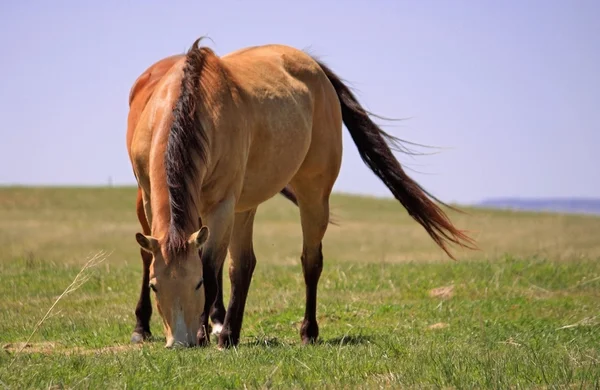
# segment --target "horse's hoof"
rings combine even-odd
[[[144,343],[143,342],[146,337],[144,337],[144,335],[138,332],[133,332],[132,336],[131,337],[131,343],[136,344]]]
[[[318,341],[317,337],[310,337],[308,336],[304,337],[303,335],[302,340],[302,344],[306,346],[311,345],[317,344],[318,342]]]

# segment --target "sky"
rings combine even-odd
[[[394,123],[378,121],[386,131],[409,141],[438,148],[415,150],[434,154],[418,156],[395,154],[411,176],[442,201],[469,204],[491,197],[600,197],[600,1],[506,0],[403,1],[399,0],[293,1],[40,1],[0,2],[0,46],[2,50],[0,96],[0,185],[135,185],[125,143],[129,91],[136,78],[152,63],[169,55],[182,53],[202,34],[212,38],[204,42],[220,55],[244,47],[277,42],[311,51],[354,87],[363,106],[382,116],[407,119]],[[348,133],[344,129],[344,157],[334,191],[387,197],[392,194],[362,162]]]

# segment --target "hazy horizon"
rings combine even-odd
[[[474,203],[490,198],[600,198],[600,155],[592,148],[600,145],[600,39],[600,27],[596,21],[600,11],[600,2],[591,1],[419,2],[381,1],[340,3],[314,0],[287,4],[266,1],[201,4],[187,0],[170,3],[151,1],[80,3],[75,1],[4,3],[0,4],[0,39],[5,59],[0,65],[4,78],[0,96],[3,140],[0,144],[0,185],[106,185],[111,178],[113,185],[135,185],[125,145],[128,93],[135,79],[156,60],[186,50],[198,36],[209,35],[205,43],[221,55],[243,47],[268,43],[282,43],[313,52],[356,89],[358,98],[369,110],[386,117],[409,118],[397,123],[380,122],[386,131],[409,141],[443,148],[435,155],[413,157],[395,153],[410,175],[431,193],[448,203]],[[361,161],[349,134],[344,129],[344,161],[334,192],[390,197],[389,191]]]

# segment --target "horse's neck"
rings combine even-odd
[[[165,204],[153,199],[152,204],[152,212],[151,233],[152,236],[162,241],[166,236],[168,231],[170,220],[170,212],[168,202]]]
[[[151,232],[154,237],[158,239],[161,239],[165,238],[168,231],[171,217],[170,208],[170,202],[169,195],[166,183],[166,174],[164,164],[161,158],[150,162],[150,169],[151,173],[149,178],[150,182],[151,196],[150,203],[152,216],[151,225]]]
[[[166,184],[166,180],[161,180],[157,179],[151,182],[152,194],[151,199],[152,219],[151,228],[152,236],[161,240],[167,237],[171,222],[171,207],[169,193]],[[201,226],[196,226],[196,222],[199,221],[199,215],[194,206],[197,201],[195,193],[189,195],[194,197],[194,199],[189,199],[185,203],[183,212],[188,216],[186,225],[183,229],[188,236]]]

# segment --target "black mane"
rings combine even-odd
[[[193,162],[199,160],[205,164],[207,159],[208,139],[199,117],[200,112],[196,107],[203,101],[204,89],[201,82],[203,73],[207,64],[207,57],[214,53],[207,47],[197,47],[201,39],[196,40],[186,54],[186,60],[181,81],[180,95],[174,106],[172,113],[172,122],[166,150],[165,159],[166,178],[169,195],[170,209],[170,225],[166,239],[166,250],[169,258],[173,259],[178,255],[185,251],[187,238],[186,231],[194,222],[189,213],[189,203],[193,201],[191,197],[192,186],[196,181],[197,177]]]

